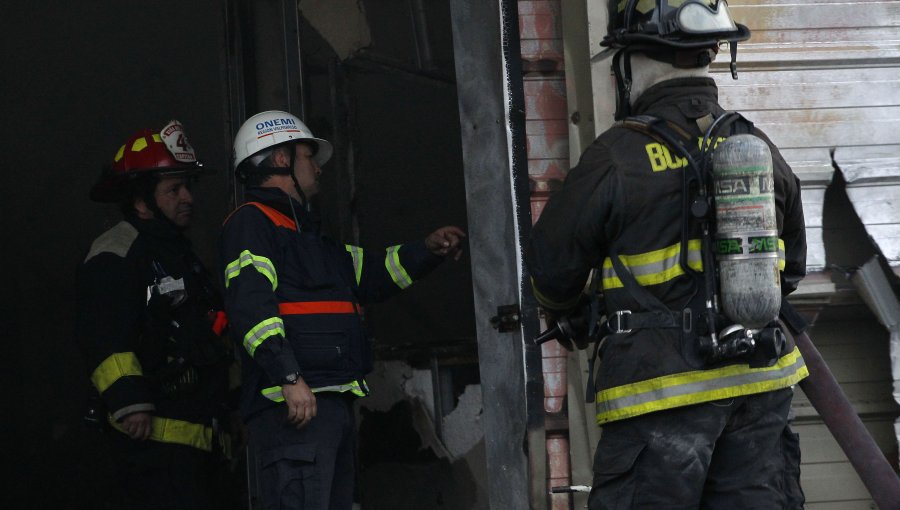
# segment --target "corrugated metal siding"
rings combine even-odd
[[[825,264],[825,251],[822,239],[822,207],[824,192],[833,171],[832,154],[851,157],[877,151],[900,155],[900,1],[777,0],[733,0],[729,5],[735,18],[753,30],[752,40],[739,45],[739,81],[732,81],[726,70],[725,57],[712,66],[720,87],[722,102],[726,107],[739,110],[769,134],[803,181],[808,233],[810,247],[808,263],[812,270],[821,270]],[[876,218],[862,219],[867,224],[879,224],[876,240],[886,239],[887,253],[893,253],[900,234],[896,228],[884,228],[883,223],[896,223],[900,218],[887,207]],[[900,177],[895,158],[893,174]]]
[[[740,111],[771,137],[802,181],[809,247],[808,265],[812,271],[825,269],[826,259],[823,231],[824,194],[837,167],[847,182],[847,193],[869,234],[894,266],[900,264],[900,17],[900,1],[774,0],[732,0],[729,5],[735,18],[752,29],[751,40],[738,46],[739,81],[731,80],[724,49],[713,69],[724,107]],[[897,446],[892,427],[898,409],[891,395],[891,380],[886,331],[873,320],[822,322],[811,334],[842,387],[883,450],[896,457]],[[794,403],[803,454],[802,483],[808,499],[808,510],[874,508],[867,491],[805,397],[799,390]],[[854,249],[844,245],[828,249]]]

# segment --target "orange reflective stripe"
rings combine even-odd
[[[281,315],[306,314],[345,314],[359,313],[355,303],[348,301],[315,301],[311,302],[288,302],[279,304],[279,311]]]
[[[275,209],[258,202],[247,202],[236,209],[227,217],[223,223],[227,223],[231,216],[241,208],[249,205],[257,208],[264,214],[277,226],[288,228],[292,230],[297,230],[296,223],[287,216],[276,210]]]

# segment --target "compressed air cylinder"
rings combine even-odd
[[[714,198],[716,215],[715,248],[719,272],[720,302],[722,310],[727,317],[749,329],[761,329],[777,317],[781,303],[781,295],[773,167],[770,149],[764,141],[752,134],[734,135],[717,145],[713,154]]]

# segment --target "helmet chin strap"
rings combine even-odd
[[[311,211],[311,206],[310,202],[303,191],[301,187],[294,171],[295,157],[296,146],[292,146],[290,153],[290,175],[296,191],[300,198],[300,201],[307,213]]]
[[[631,58],[631,50],[626,47],[614,55],[612,65],[614,72],[617,90],[616,103],[616,110],[614,114],[615,120],[622,120],[631,114],[631,95],[632,81]]]
[[[632,114],[632,103],[652,85],[670,79],[708,75],[708,67],[715,55],[713,49],[699,49],[681,50],[651,45],[635,45],[623,48],[614,55],[612,65],[615,77],[617,93],[615,120],[622,120]],[[731,43],[732,60],[736,57],[736,43]],[[732,61],[733,75],[736,75],[736,64]]]
[[[157,176],[154,180],[153,190],[143,190],[132,196],[141,200],[152,215],[152,218],[167,225],[176,231],[180,232],[186,229],[177,225],[163,213],[156,201],[154,188],[159,184],[159,179]]]

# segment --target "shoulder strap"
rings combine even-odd
[[[284,227],[296,231],[297,229],[296,223],[290,218],[282,213],[271,207],[259,202],[246,202],[230,213],[223,222],[223,225],[228,222],[235,213],[242,208],[248,206],[253,206],[260,210],[264,214],[277,226]]]

